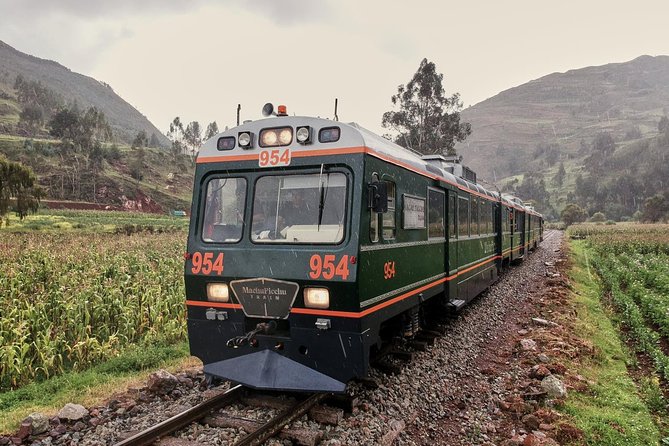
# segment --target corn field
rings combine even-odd
[[[136,235],[61,233],[5,233],[0,235],[0,381],[0,390],[15,388],[34,380],[44,379],[67,370],[80,370],[116,355],[127,346],[141,342],[172,342],[184,339],[186,335],[183,278],[183,253],[185,249],[185,233],[179,232],[170,234]]]
[[[662,346],[669,345],[669,225],[626,225],[606,226],[578,225],[569,229],[570,235],[586,239],[591,262],[601,279],[605,293],[623,325],[625,336],[635,350],[646,355],[652,362],[658,375],[669,381],[669,350]]]

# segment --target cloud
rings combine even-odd
[[[206,0],[192,0],[188,1],[178,0],[144,0],[138,1],[132,0],[99,1],[91,0],[0,0],[0,8],[3,12],[4,20],[23,19],[43,19],[55,14],[88,19],[94,18],[101,19],[107,19],[113,17],[130,16],[152,13],[164,14],[178,12],[192,11],[208,1]]]
[[[267,18],[278,25],[291,25],[308,24],[313,25],[314,22],[330,22],[335,18],[336,12],[329,3],[324,1],[304,0],[237,0],[236,5],[263,16]]]

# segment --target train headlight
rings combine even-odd
[[[280,141],[282,145],[287,145],[291,143],[292,141],[292,129],[284,129],[280,131],[279,136],[279,141]]]
[[[293,139],[293,131],[291,127],[281,127],[279,128],[270,128],[261,130],[259,138],[260,143],[260,147],[273,147],[290,145]]]
[[[306,307],[312,308],[325,309],[329,308],[329,290],[325,288],[304,288],[304,302]]]
[[[229,302],[229,289],[227,283],[207,283],[207,297],[209,301],[224,302]]]
[[[275,131],[266,131],[262,133],[261,134],[261,146],[275,146],[277,142],[277,135]]]
[[[296,132],[296,138],[299,144],[307,144],[311,142],[311,128],[308,126],[303,126],[301,127],[297,127]]]
[[[250,132],[240,132],[238,135],[238,143],[241,148],[246,149],[251,149],[252,147],[252,133]]]

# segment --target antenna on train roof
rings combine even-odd
[[[240,124],[240,118],[241,104],[238,104],[237,109],[237,126],[241,125]]]
[[[335,98],[334,111],[334,119],[335,121],[339,121],[338,114],[337,115],[338,103],[338,98]]]

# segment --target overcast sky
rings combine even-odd
[[[522,0],[416,1],[314,0],[125,0],[105,1],[83,0],[0,0],[0,39],[21,51],[58,62],[71,69],[106,82],[164,132],[175,115],[187,122],[198,119],[203,125],[216,119],[220,128],[234,125],[237,104],[242,103],[242,119],[259,119],[264,102],[287,104],[290,114],[332,117],[334,97],[339,97],[339,116],[342,121],[353,121],[381,133],[381,115],[391,107],[390,98],[400,84],[408,82],[424,56],[438,65],[447,94],[458,92],[467,107],[509,88],[553,72],[634,59],[643,54],[669,54],[669,33],[665,19],[669,16],[669,1]]]

